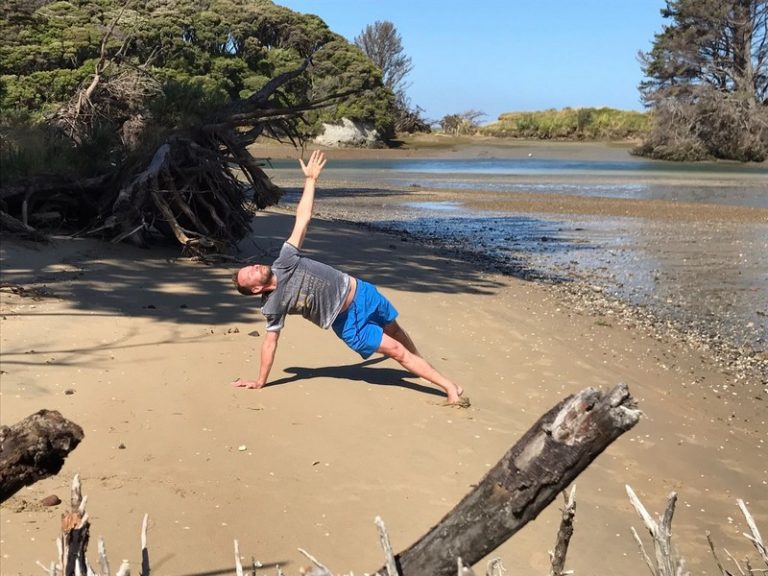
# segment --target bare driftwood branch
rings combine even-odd
[[[551,567],[550,576],[564,576],[569,573],[564,571],[565,565],[565,561],[570,541],[574,531],[573,522],[575,514],[575,486],[573,486],[568,496],[564,494],[564,502],[565,506],[562,511],[561,520],[554,551],[550,552]]]
[[[141,536],[141,549],[142,553],[141,576],[150,576],[150,566],[148,550],[147,539],[148,523],[149,519],[148,514],[145,513],[142,523]]]
[[[488,562],[486,570],[486,576],[503,576],[507,571],[504,566],[500,558],[494,558]]]
[[[502,458],[464,499],[421,539],[396,557],[400,576],[449,576],[456,572],[456,559],[461,557],[467,565],[473,565],[500,545],[535,517],[599,455],[614,440],[637,423],[641,415],[625,384],[620,384],[606,394],[589,388],[562,401],[541,418]]]
[[[312,566],[307,570],[303,571],[304,576],[333,576],[333,573],[325,566],[321,562],[315,558],[308,552],[303,549],[299,548],[299,551],[312,562]]]
[[[236,576],[244,576],[244,573],[242,563],[240,557],[239,545],[238,540],[234,540],[235,561],[236,569]]]
[[[103,538],[99,538],[98,547],[98,572],[89,564],[86,554],[90,537],[90,521],[86,510],[87,496],[82,496],[82,488],[79,475],[76,474],[72,480],[70,498],[70,511],[62,515],[60,536],[56,539],[57,551],[57,559],[47,567],[39,561],[37,563],[51,576],[111,576],[110,567]],[[141,576],[150,576],[150,570],[147,543],[148,515],[145,514],[142,524],[141,535],[142,559]],[[127,560],[123,560],[115,576],[130,576],[130,566]]]
[[[746,505],[742,499],[738,499],[737,503],[752,533],[743,535],[752,542],[757,550],[759,555],[768,567],[768,551],[760,533],[754,520]]]
[[[662,517],[657,521],[653,519],[634,492],[631,487],[627,485],[626,490],[631,503],[642,519],[652,538],[654,547],[654,559],[647,554],[640,538],[636,531],[632,528],[633,534],[640,548],[647,565],[654,576],[684,576],[690,574],[685,567],[685,560],[675,551],[671,541],[671,525],[677,499],[677,495],[674,491],[668,496],[665,511]]]
[[[299,67],[293,70],[285,72],[279,75],[267,82],[264,87],[254,93],[248,98],[248,102],[252,104],[260,104],[265,102],[282,86],[289,81],[301,75],[309,65],[311,58],[307,56]]]
[[[738,560],[726,549],[723,549],[726,555],[733,563],[736,567],[739,572],[739,576],[752,576],[751,571],[749,567],[743,568]]]
[[[706,536],[709,547],[721,576],[732,576],[734,575],[723,567],[722,563],[717,555],[714,544],[711,537],[711,533],[707,530]]]
[[[83,430],[76,424],[66,419],[58,411],[40,410],[40,411],[11,426],[0,426],[0,502],[4,501],[24,486],[33,484],[39,480],[58,473],[62,466],[66,457],[80,442],[84,436]]]
[[[766,569],[756,569],[752,568],[749,558],[743,559],[743,565],[725,548],[724,552],[737,568],[739,576],[751,576],[759,573],[768,574],[768,555],[765,544],[755,522],[744,501],[738,498],[737,503],[750,529],[750,533],[743,534],[755,547],[759,555],[765,564]],[[734,576],[734,573],[724,568],[715,550],[715,547],[709,532],[707,532],[707,540],[712,554],[719,570],[722,576]]]
[[[23,233],[32,234],[36,233],[36,230],[25,222],[14,217],[4,211],[0,210],[0,229],[4,229],[16,233]]]
[[[375,523],[379,533],[380,541],[385,556],[386,564],[385,562],[386,576],[398,576],[398,574],[394,555],[386,528],[382,519],[378,515],[375,519]]]

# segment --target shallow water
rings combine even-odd
[[[629,157],[623,161],[594,161],[510,159],[420,160],[335,160],[326,170],[324,177],[336,181],[356,182],[365,188],[380,187],[407,189],[431,188],[449,190],[530,192],[579,195],[593,197],[643,199],[768,208],[768,167],[761,165],[706,163],[670,163]],[[277,161],[272,163],[278,174],[295,170],[296,161]]]
[[[411,233],[455,246],[469,247],[524,272],[526,277],[564,281],[577,280],[591,284],[631,304],[644,307],[661,320],[671,320],[700,333],[715,335],[736,346],[748,345],[757,350],[768,350],[768,220],[759,209],[754,220],[691,218],[684,221],[653,217],[611,217],[577,214],[517,213],[471,209],[459,201],[402,200],[400,194],[370,193],[375,190],[423,191],[432,189],[465,191],[468,199],[484,192],[649,200],[664,203],[768,208],[768,167],[725,164],[672,164],[629,157],[627,161],[540,160],[522,159],[335,161],[324,172],[322,185],[327,202],[320,204],[327,211],[333,197],[338,203],[356,196],[349,188],[361,190],[353,206],[343,207],[337,217],[378,222],[382,227]],[[296,185],[295,162],[277,164],[272,175],[278,185]],[[346,191],[337,198],[332,188],[341,187]],[[285,200],[295,199],[295,189]]]

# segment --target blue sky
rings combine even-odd
[[[550,108],[607,106],[627,110],[642,110],[637,87],[643,75],[636,57],[639,50],[648,51],[654,38],[665,22],[660,13],[664,0],[479,0],[458,2],[451,0],[275,0],[279,4],[297,12],[317,14],[333,30],[351,41],[374,21],[390,20],[401,35],[404,51],[412,60],[413,70],[406,79],[409,85],[406,91],[413,105],[421,106],[428,120],[438,120],[447,114],[459,113],[472,109],[486,113],[480,123],[494,121],[502,112],[542,110]]]

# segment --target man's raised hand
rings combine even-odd
[[[309,160],[305,165],[303,159],[299,159],[300,164],[305,177],[315,180],[318,178],[327,161],[323,152],[319,150],[314,150],[310,156]]]

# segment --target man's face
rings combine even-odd
[[[266,265],[258,264],[241,268],[238,273],[238,284],[243,287],[250,289],[255,294],[261,293],[265,286],[270,284],[273,274],[271,267]]]

